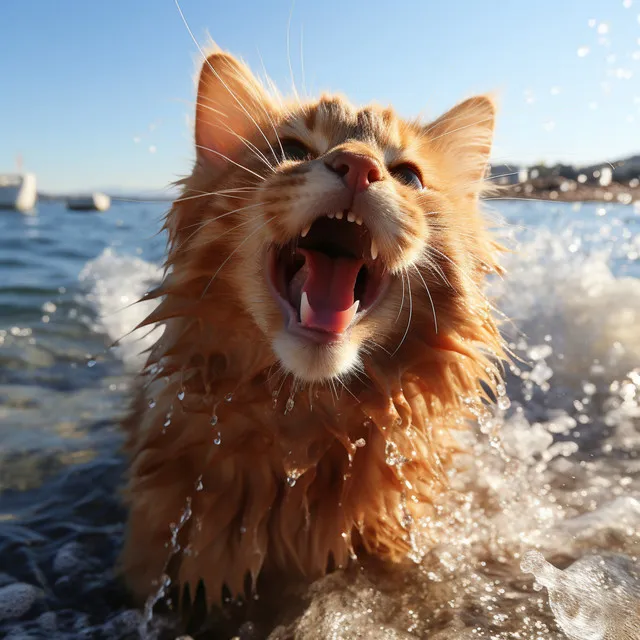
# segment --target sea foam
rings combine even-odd
[[[160,328],[145,328],[134,330],[137,325],[142,322],[155,307],[157,303],[153,301],[138,302],[148,290],[160,281],[162,272],[158,265],[133,256],[117,254],[113,249],[107,248],[96,258],[85,265],[78,278],[87,290],[86,297],[96,310],[96,317],[93,328],[97,332],[106,333],[110,340],[117,343],[115,347],[116,354],[121,357],[128,369],[137,370],[144,365],[144,350],[152,346],[160,334]]]

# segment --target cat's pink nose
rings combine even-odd
[[[341,176],[348,187],[356,193],[366,190],[373,182],[380,181],[383,176],[379,163],[373,157],[349,152],[340,152],[328,164],[329,168]]]

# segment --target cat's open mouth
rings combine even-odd
[[[388,275],[378,253],[377,246],[367,227],[349,212],[319,217],[293,241],[281,247],[274,246],[269,250],[267,276],[271,291],[279,304],[288,324],[287,328],[317,342],[330,342],[340,340],[346,331],[364,317],[381,297],[388,282]]]

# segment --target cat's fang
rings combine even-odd
[[[303,292],[301,297],[300,308],[300,322],[303,326],[307,326],[309,324],[312,312],[308,299],[307,292]]]
[[[307,225],[302,231],[300,235],[301,235],[302,238],[306,237],[310,230],[311,226],[312,225]]]
[[[371,256],[373,260],[377,259],[378,255],[378,248],[375,239],[371,238],[371,246],[370,248]]]

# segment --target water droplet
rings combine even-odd
[[[286,408],[285,413],[287,413],[293,410],[295,404],[294,399],[290,397],[287,401],[286,404]]]
[[[181,390],[177,395],[178,399],[182,401],[184,399],[185,395],[185,391],[183,390]]]
[[[94,367],[96,364],[96,360],[95,360],[92,359],[87,362],[87,367]]]
[[[297,479],[298,478],[292,475],[288,475],[286,479],[287,484],[291,487],[295,486]]]
[[[221,433],[219,430],[214,438],[213,442],[216,446],[221,444],[222,439],[221,438]]]
[[[163,425],[165,428],[169,426],[170,426],[171,422],[171,418],[169,417],[167,417],[167,418]]]
[[[150,399],[148,403],[149,408],[154,408],[156,405],[156,401],[154,399]]]
[[[213,426],[217,425],[218,421],[218,419],[217,415],[214,414],[211,418],[210,423]]]
[[[414,521],[413,518],[410,513],[409,513],[405,511],[402,516],[401,522],[401,526],[405,529],[410,529],[412,526]]]
[[[197,492],[198,491],[202,491],[204,487],[203,486],[202,477],[200,476],[197,481],[195,487]]]
[[[227,393],[224,398],[225,401],[227,402],[231,402],[233,398],[233,394],[231,393]]]
[[[506,411],[511,405],[511,403],[510,399],[506,396],[502,396],[498,398],[498,402],[497,403],[500,410]]]
[[[407,460],[400,452],[397,445],[392,441],[387,441],[385,445],[385,462],[390,466],[394,466],[399,469],[401,466],[407,462]]]
[[[366,440],[363,438],[359,438],[354,443],[356,447],[360,448],[365,446],[366,444]]]

